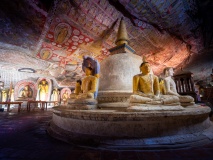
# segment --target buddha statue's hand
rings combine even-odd
[[[160,97],[155,95],[153,97],[154,100],[160,100]]]
[[[144,97],[153,98],[153,94],[149,93],[146,94],[142,92],[136,91],[138,92],[133,92],[134,94]]]
[[[77,96],[80,98],[84,98],[83,99],[87,98],[87,93],[81,93]]]
[[[94,93],[89,92],[88,94],[87,92],[87,98],[94,98]]]

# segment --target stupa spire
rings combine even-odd
[[[129,53],[133,53],[135,52],[134,49],[131,48],[128,44],[129,40],[128,35],[126,28],[125,22],[123,18],[121,18],[118,31],[117,36],[117,38],[115,42],[116,46],[110,49],[109,50],[111,54],[116,54]]]
[[[123,16],[120,21],[119,30],[118,28],[117,38],[115,42],[115,43],[117,46],[120,45],[124,44],[128,44],[129,40],[128,35],[126,28],[125,21],[123,20]]]

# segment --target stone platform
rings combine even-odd
[[[209,118],[210,108],[205,106],[190,107],[180,111],[157,111],[135,112],[131,112],[111,110],[80,110],[62,109],[59,107],[53,107],[53,116],[51,121],[47,130],[49,134],[53,137],[66,142],[75,144],[92,146],[101,148],[116,149],[138,149],[145,148],[149,149],[166,148],[181,148],[205,144],[212,142],[213,138],[213,125]]]

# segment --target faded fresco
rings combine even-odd
[[[130,40],[129,45],[135,50],[135,54],[142,56],[146,56],[147,61],[151,63],[154,74],[160,75],[165,67],[173,67],[177,69],[186,67],[193,57],[211,45],[211,34],[208,34],[212,25],[207,17],[202,19],[199,8],[203,9],[205,5],[207,9],[201,11],[205,15],[210,12],[207,4],[193,0],[173,0],[169,1],[155,0],[150,1],[138,0],[119,0],[115,1],[101,0],[50,0],[46,1],[38,0],[16,0],[10,1],[2,0],[0,7],[0,45],[3,53],[10,52],[11,47],[13,52],[22,53],[20,58],[18,54],[12,58],[7,59],[3,58],[5,66],[12,61],[16,61],[14,68],[16,70],[24,66],[23,53],[28,59],[31,58],[41,62],[32,66],[38,76],[45,76],[55,78],[59,85],[64,87],[75,84],[75,81],[84,75],[81,68],[82,61],[85,54],[96,59],[100,62],[110,55],[109,49],[115,46],[116,36],[120,19],[123,17],[126,23],[128,34]],[[192,69],[195,73],[202,70],[202,78],[205,79],[208,74],[212,63],[210,63],[202,69],[198,66],[199,69]],[[31,63],[30,59],[27,64]],[[20,59],[20,61],[15,60]]]

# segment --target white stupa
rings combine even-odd
[[[100,108],[109,107],[119,106],[122,107],[126,107],[128,106],[124,104],[128,101],[129,96],[132,94],[132,84],[133,76],[139,73],[140,72],[139,67],[142,62],[142,58],[134,53],[136,52],[127,44],[129,40],[125,24],[123,19],[121,19],[116,42],[116,47],[110,49],[111,55],[107,58],[101,62],[100,67],[101,68],[100,73],[100,78],[98,98],[99,106]]]

